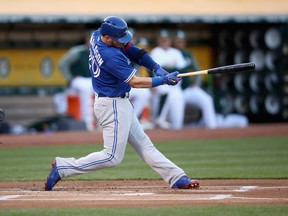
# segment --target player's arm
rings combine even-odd
[[[139,77],[135,75],[130,79],[128,83],[131,87],[136,88],[148,88],[155,87],[161,85],[167,84],[168,85],[175,85],[182,79],[176,76],[180,73],[177,71],[174,72],[166,75],[167,76],[161,77]]]
[[[136,88],[148,88],[152,87],[152,78],[148,77],[141,77],[134,75],[130,80],[128,83],[131,87]]]
[[[158,64],[153,60],[146,50],[136,46],[130,42],[124,47],[126,55],[132,60],[141,66],[144,66],[154,73],[155,73],[156,76],[163,77],[169,73],[165,70]],[[150,74],[151,77],[155,76],[153,75],[155,74]]]
[[[77,47],[73,47],[60,59],[59,64],[60,71],[62,72],[65,78],[69,81],[73,78],[70,69],[72,64],[76,62],[79,58],[79,51],[78,45]]]

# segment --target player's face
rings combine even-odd
[[[110,46],[112,46],[116,48],[121,48],[127,44],[125,44],[121,43],[115,40],[107,35],[105,35],[101,37],[102,41],[106,44]]]
[[[179,49],[184,49],[186,45],[186,44],[185,40],[181,39],[176,39],[174,42],[175,47]]]
[[[112,40],[112,46],[113,46],[117,48],[121,48],[126,45],[124,44],[119,42],[113,39]]]
[[[170,38],[162,38],[158,39],[159,46],[163,48],[163,49],[167,49],[171,46],[171,42],[172,42]]]

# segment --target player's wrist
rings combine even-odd
[[[160,65],[156,63],[153,67],[152,70],[154,73],[160,68]]]
[[[154,87],[158,86],[163,85],[163,80],[164,82],[163,78],[159,77],[155,77],[151,78],[152,80],[152,87]]]

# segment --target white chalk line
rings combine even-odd
[[[222,200],[227,199],[232,197],[233,195],[222,194],[214,195],[205,195],[205,197],[203,197],[203,195],[199,197],[199,195],[195,197],[191,196],[186,196],[184,195],[180,197],[178,196],[174,197],[170,195],[165,195],[142,193],[144,194],[138,193],[134,195],[134,201],[163,201],[167,200],[174,201],[191,201],[212,200]],[[29,198],[29,196],[23,195],[16,195],[12,196],[5,196],[5,199],[0,199],[3,201],[37,201],[35,202],[42,201],[57,201],[61,200],[70,201],[113,201],[128,200],[122,195],[116,195],[92,197],[85,197],[79,196],[74,198],[63,196],[64,197],[53,198],[37,197]],[[133,196],[130,193],[129,196]]]
[[[288,186],[271,186],[269,187],[258,187],[258,189],[288,189]]]
[[[210,196],[210,200],[222,200],[227,199],[233,197],[233,195],[227,194],[223,195],[215,195],[211,197]]]
[[[258,189],[256,190],[267,189],[288,189],[288,186],[271,186],[269,187],[265,186],[267,187],[251,186],[243,186],[238,189],[232,191],[235,192],[249,192],[247,191]]]
[[[256,197],[258,198],[252,197],[233,197],[233,199],[238,199],[253,200],[269,200],[274,201],[272,200],[283,201],[288,201],[288,198],[269,198],[261,197],[263,198]]]
[[[17,198],[21,196],[22,195],[7,195],[5,196],[0,196],[0,201],[9,200]]]
[[[170,195],[148,194],[146,193],[142,194],[138,193],[140,194],[135,195],[135,201],[163,201],[167,200],[176,201],[196,201],[223,200],[231,199],[252,200],[260,200],[275,201],[273,200],[282,201],[288,201],[288,198],[266,198],[246,197],[237,197],[230,194],[226,194],[206,195],[209,197],[201,197],[185,196],[182,198],[178,197],[180,196],[174,197]],[[60,197],[56,198],[47,198],[41,197],[30,198],[24,195],[13,195],[9,196],[4,196],[0,197],[0,201],[10,201],[14,200],[19,201],[58,201],[62,200],[69,201],[119,201],[124,200],[125,202],[126,198],[122,195],[118,195],[116,196],[114,195],[101,197],[103,196],[97,197],[84,197],[80,196],[73,198],[68,198],[65,196]]]
[[[127,196],[148,196],[156,194],[154,193],[125,193],[122,195]]]
[[[236,192],[247,192],[253,189],[259,188],[256,186],[243,186],[238,189],[232,191]]]

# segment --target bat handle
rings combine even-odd
[[[208,74],[208,70],[200,70],[202,71],[189,72],[176,75],[179,77],[185,77],[189,76],[202,75]]]

